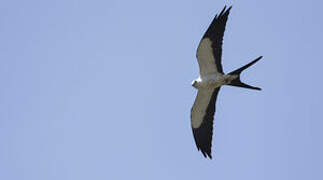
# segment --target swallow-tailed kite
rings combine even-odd
[[[198,90],[198,92],[193,106],[191,110],[191,124],[196,145],[199,151],[200,149],[205,158],[206,157],[212,158],[211,151],[213,124],[216,100],[221,86],[228,85],[258,90],[262,89],[248,85],[240,81],[240,73],[244,70],[252,65],[262,58],[262,55],[248,64],[238,69],[227,74],[224,74],[221,62],[222,50],[222,42],[226,24],[231,7],[227,9],[224,7],[220,14],[216,15],[200,42],[196,53],[200,71],[200,76],[192,82],[192,86]]]

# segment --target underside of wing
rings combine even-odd
[[[206,157],[212,158],[211,153],[212,140],[213,130],[213,122],[214,118],[216,101],[218,93],[220,89],[221,88],[214,88],[216,89],[211,89],[199,90],[193,106],[191,110],[191,123],[194,137],[198,150],[201,150],[202,154]]]
[[[197,57],[200,69],[200,74],[222,73],[223,75],[223,70],[221,61],[222,55],[222,43],[226,24],[231,7],[230,6],[227,10],[225,6],[224,8],[219,15],[216,15],[206,32],[201,40],[197,50]]]

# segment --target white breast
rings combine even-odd
[[[225,81],[223,80],[225,80],[223,75],[219,73],[217,73],[213,74],[203,75],[196,79],[197,83],[197,87],[198,89],[202,89],[207,88],[207,89],[212,88],[216,88],[222,85],[224,85]]]

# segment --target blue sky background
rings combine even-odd
[[[209,0],[199,1],[103,0],[83,1],[69,0],[49,1],[33,0],[27,1],[5,0],[0,2],[0,179],[11,180],[94,180],[153,179],[159,180],[195,179],[298,180],[321,180],[323,158],[322,133],[322,70],[323,14],[321,1],[303,1],[281,0],[261,1],[252,0],[236,1],[221,1]],[[243,74],[244,81],[264,89],[260,92],[231,87],[223,87],[219,93],[215,123],[215,137],[213,141],[213,160],[204,159],[201,153],[197,151],[191,131],[189,115],[196,93],[189,83],[197,77],[199,72],[195,54],[198,43],[215,14],[220,12],[225,4],[233,5],[224,38],[223,64],[225,72],[230,72],[263,54],[263,59]]]

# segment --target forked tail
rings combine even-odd
[[[249,67],[258,61],[263,57],[261,56],[259,57],[246,65],[234,71],[229,73],[229,75],[238,75],[238,78],[234,80],[229,84],[228,85],[240,87],[252,89],[256,90],[260,90],[262,89],[258,87],[254,87],[249,85],[242,82],[241,83],[240,76],[241,72]]]

